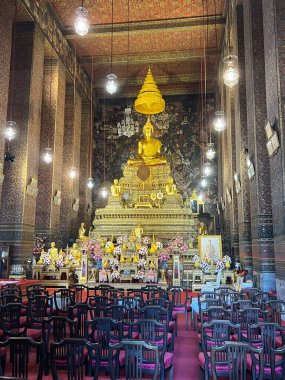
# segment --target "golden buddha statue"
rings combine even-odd
[[[121,191],[119,183],[119,180],[118,179],[114,179],[114,183],[111,187],[111,195],[114,196],[120,196]]]
[[[199,231],[199,235],[207,235],[207,230],[206,225],[202,222],[200,222]]]
[[[173,195],[177,193],[177,189],[175,183],[174,185],[174,181],[172,177],[169,177],[168,182],[168,184],[166,186],[166,193],[169,195]]]
[[[86,223],[82,222],[80,227],[79,230],[79,239],[82,241],[84,241],[88,239],[87,235],[86,237],[85,234],[86,230],[85,228],[85,224]]]
[[[134,233],[136,237],[136,240],[139,241],[141,240],[143,233],[143,229],[141,225],[139,224],[138,223],[137,227],[134,228]]]
[[[139,166],[143,164],[148,166],[166,164],[166,159],[161,156],[161,149],[162,143],[156,138],[152,137],[153,133],[153,128],[148,115],[147,121],[143,128],[144,139],[140,140],[138,144],[138,158],[134,159],[129,159],[127,163],[130,166]]]
[[[70,253],[73,257],[76,262],[76,265],[81,265],[81,252],[77,244],[75,242],[70,250]]]
[[[51,247],[48,251],[50,258],[51,261],[50,266],[49,266],[51,270],[55,270],[55,265],[56,261],[58,258],[58,250],[55,246],[55,242],[51,242]]]

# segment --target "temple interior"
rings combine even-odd
[[[285,1],[279,0],[0,0],[0,7],[0,296],[0,379],[69,379],[175,379],[285,379],[285,154],[283,130],[285,117]]]

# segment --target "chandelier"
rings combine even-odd
[[[237,84],[239,80],[239,74],[237,66],[238,66],[238,57],[234,55],[230,55],[222,59],[225,66],[224,68],[223,75],[224,84],[231,88]]]
[[[123,136],[130,137],[139,132],[139,125],[138,121],[134,121],[132,117],[132,110],[130,107],[126,107],[124,111],[124,119],[120,122],[117,123],[117,127],[118,137]]]
[[[76,33],[82,36],[86,35],[88,33],[89,29],[88,11],[83,5],[83,0],[82,1],[82,6],[77,8],[76,11],[76,19],[74,25]]]
[[[113,45],[114,21],[114,0],[112,0],[112,21],[111,40],[111,73],[107,75],[106,91],[110,94],[112,95],[113,94],[117,91],[118,85],[117,81],[117,77],[113,72]]]
[[[224,117],[224,112],[222,111],[216,111],[215,113],[215,117],[213,123],[215,131],[220,132],[221,132],[225,129],[226,125],[226,123]]]
[[[211,143],[207,143],[207,147],[206,154],[207,159],[211,161],[212,160],[213,160],[216,154],[214,147],[214,143],[213,143],[209,142]]]

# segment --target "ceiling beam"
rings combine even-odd
[[[146,63],[175,62],[188,61],[203,57],[204,55],[204,49],[194,49],[188,51],[166,52],[160,52],[149,54],[141,54],[126,56],[128,55],[113,55],[113,64],[118,64],[125,65],[129,63],[130,65]],[[103,65],[110,64],[111,60],[110,55],[106,56],[93,56],[95,66],[99,65]],[[221,53],[221,50],[217,48],[208,48],[206,52],[206,56],[215,56],[219,57]],[[84,56],[80,58],[80,64],[85,65],[92,63],[92,57]]]
[[[168,75],[162,76],[156,76],[155,79],[157,86],[168,85],[175,85],[185,83],[191,83],[189,84],[200,82],[201,78],[199,72],[194,74],[185,74],[166,76]],[[144,77],[128,78],[130,79],[124,78],[118,78],[119,86],[126,86],[126,82],[130,87],[135,86],[141,87],[145,79],[145,75]],[[95,79],[94,84],[94,88],[100,88],[105,87],[106,83],[106,78],[102,79]],[[217,77],[216,73],[207,73],[207,82],[210,83]]]
[[[119,23],[113,24],[113,35],[125,35],[129,33],[130,35],[147,33],[155,31],[163,31],[177,29],[182,30],[186,30],[190,27],[205,26],[215,25],[219,28],[225,26],[225,18],[221,15],[214,16],[213,14],[208,16],[179,18],[177,19],[169,19],[145,21],[139,21],[127,23]],[[91,25],[87,35],[79,38],[89,38],[99,36],[109,36],[112,31],[112,24],[99,24],[97,25]],[[66,39],[71,39],[78,38],[78,35],[75,31],[73,25],[62,30]]]

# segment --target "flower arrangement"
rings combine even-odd
[[[102,252],[96,252],[93,256],[94,261],[98,262],[101,261],[102,261],[103,256]]]
[[[168,240],[167,247],[167,251],[171,254],[178,253],[183,254],[187,252],[188,251],[188,247],[186,243],[181,236],[177,236],[176,238],[169,241]]]
[[[113,269],[119,265],[119,260],[115,258],[112,258],[110,261],[110,265]]]
[[[225,255],[222,260],[225,264],[227,262],[231,264],[232,260],[231,259],[228,255]]]
[[[223,260],[218,260],[216,264],[215,271],[215,272],[219,272],[221,270],[225,269],[225,261]]]
[[[56,261],[55,266],[58,268],[62,268],[64,265],[63,258],[58,258]]]
[[[148,245],[151,243],[151,238],[147,236],[145,236],[145,238],[144,236],[142,240],[143,244]]]
[[[137,266],[138,264],[138,267],[145,267],[147,263],[145,259],[139,259],[138,262]]]
[[[158,241],[158,242],[155,243],[158,249],[159,250],[163,248],[163,244],[162,243]]]
[[[139,250],[138,249],[138,254],[144,256],[146,256],[148,253],[148,248],[145,246],[141,246]]]
[[[134,279],[139,279],[137,280],[144,279],[145,273],[144,271],[139,271],[131,277]]]
[[[90,254],[93,255],[99,252],[101,248],[101,245],[99,241],[94,239],[89,239],[82,243],[82,247],[83,249],[87,249]]]
[[[111,274],[111,279],[113,280],[121,278],[120,277],[120,273],[118,271],[114,270]]]
[[[33,255],[40,255],[45,246],[45,237],[37,236],[38,235],[34,236],[33,253]]]
[[[164,263],[162,262],[167,262],[170,258],[170,257],[169,253],[165,250],[160,252],[159,251],[158,258],[159,262]]]
[[[118,238],[117,236],[117,244],[122,244],[123,242],[123,236],[119,236]]]
[[[111,247],[113,243],[111,241],[107,241],[105,245],[106,250],[107,249]]]
[[[47,253],[42,256],[43,265],[50,265],[51,263],[51,259],[49,254]]]
[[[119,246],[118,246],[114,248],[113,254],[116,255],[121,255],[122,253],[122,248]]]

